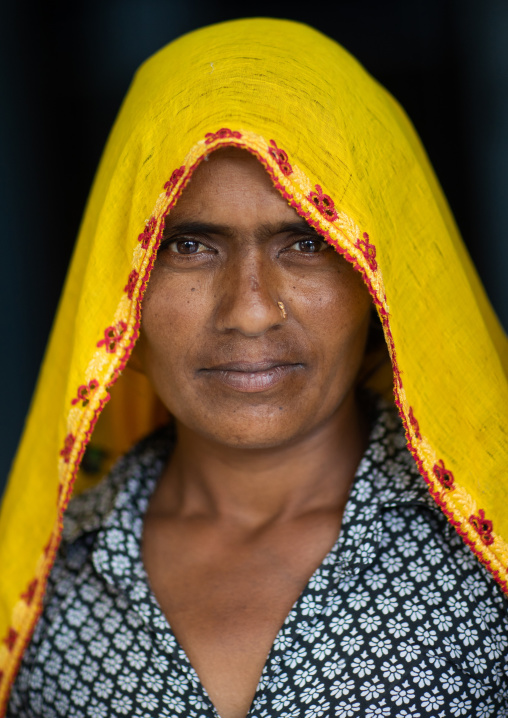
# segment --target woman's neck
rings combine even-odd
[[[166,516],[205,516],[230,523],[238,523],[255,530],[273,522],[289,520],[308,512],[344,507],[355,472],[366,447],[368,435],[368,422],[352,391],[334,415],[307,435],[301,436],[282,446],[259,449],[241,449],[218,443],[181,425],[177,425],[177,441],[175,449],[164,472],[151,505],[151,510]]]

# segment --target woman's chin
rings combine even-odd
[[[181,421],[177,423],[181,430],[199,435],[209,441],[233,449],[258,450],[282,447],[300,439],[306,429],[299,418],[298,414],[283,407],[268,410],[264,406],[262,411],[256,412],[252,411],[242,415],[237,411],[222,417],[215,415],[212,422],[204,422],[201,417],[196,421]]]

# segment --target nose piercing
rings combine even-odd
[[[287,318],[287,313],[283,302],[282,301],[278,301],[277,304],[281,312],[283,320]]]

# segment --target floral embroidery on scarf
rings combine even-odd
[[[363,254],[372,271],[377,271],[376,251],[376,247],[369,241],[369,236],[365,231],[363,234],[363,239],[357,238],[356,245],[360,250]]]
[[[239,139],[242,137],[241,133],[237,131],[233,131],[227,128],[222,128],[214,133],[210,132],[205,134],[205,144],[209,145],[216,140],[221,139],[227,139],[232,138]]]
[[[124,292],[126,292],[130,300],[132,300],[134,291],[137,281],[139,277],[139,273],[135,270],[132,270],[129,275],[127,284],[124,288]]]
[[[475,529],[479,535],[482,541],[486,545],[491,545],[494,541],[494,537],[492,536],[493,526],[493,522],[485,518],[485,514],[483,509],[479,509],[478,515],[471,515],[469,518],[469,522]]]
[[[270,155],[274,158],[282,172],[285,176],[289,176],[293,171],[292,167],[289,161],[287,153],[283,149],[278,148],[273,138],[270,142],[271,147],[268,148]]]
[[[108,353],[115,353],[116,351],[117,345],[127,328],[127,324],[121,320],[114,326],[110,326],[105,329],[104,338],[97,343],[98,347],[104,346]]]
[[[173,171],[170,178],[164,185],[164,189],[166,190],[166,194],[169,196],[180,178],[182,177],[185,171],[185,166],[181,166]]]
[[[409,409],[408,418],[417,439],[421,441],[422,437],[420,431],[419,424],[417,420],[414,415],[412,406]]]
[[[313,191],[308,195],[308,199],[312,202],[323,216],[330,221],[337,220],[338,216],[334,203],[330,196],[324,194],[320,185],[315,185],[315,191]]]
[[[38,579],[33,579],[30,583],[26,591],[21,594],[21,598],[29,605],[31,604],[34,597],[36,588],[38,584]]]
[[[142,248],[144,249],[148,248],[150,242],[152,237],[153,232],[156,226],[156,217],[151,217],[146,224],[143,232],[138,236],[138,240],[141,244]]]
[[[16,642],[18,636],[18,632],[11,627],[10,627],[7,635],[3,642],[4,642],[10,652],[13,649]]]
[[[441,458],[438,463],[434,465],[433,470],[434,474],[442,486],[446,489],[450,490],[454,488],[454,478],[453,473],[449,470],[445,468],[444,462]]]
[[[197,148],[187,165],[175,169],[164,186],[168,199],[164,213],[172,206],[177,197],[170,198],[179,181],[185,174],[186,168],[189,175],[209,150],[203,145],[211,145],[214,141],[226,138],[234,138],[227,144],[236,145],[235,139],[240,139],[252,149],[252,153],[260,159],[273,176],[273,161],[277,162],[284,175],[283,150],[277,147],[275,141],[271,140],[269,147],[265,138],[256,137],[256,142],[250,140],[250,132],[234,132],[224,127],[219,132],[207,133],[205,141],[198,142]],[[490,571],[505,591],[508,591],[508,583],[501,574],[504,568],[508,573],[508,564],[504,563],[498,571],[498,545],[505,546],[499,536],[493,535],[493,523],[485,518],[484,510],[470,516],[462,509],[452,506],[448,509],[446,495],[443,491],[441,496],[435,497],[449,518],[453,518],[456,525],[463,529],[467,521],[470,527],[470,536],[474,531],[481,537],[472,548],[477,556],[486,563]],[[372,281],[366,276],[367,283],[376,303],[379,314],[383,321],[385,333],[394,363],[393,368],[397,403],[402,414],[405,407],[408,412],[408,420],[414,428],[414,436],[420,438],[417,423],[413,424],[412,408],[408,407],[399,393],[402,388],[402,378],[396,360],[394,343],[390,332],[389,315],[383,290],[382,279],[379,275]],[[0,636],[0,642],[15,645],[11,657],[25,643],[37,617],[34,598],[38,591],[36,578],[20,596],[24,603],[28,618],[18,634],[15,630],[6,638]],[[294,168],[288,163],[295,176],[295,183],[308,199],[328,221],[338,219],[338,214],[332,199],[317,184],[314,192],[307,193],[311,184],[309,178],[305,177],[305,184],[300,183],[300,178],[303,174],[295,163]],[[363,253],[370,268],[377,269],[376,248],[370,242],[368,233],[363,233],[363,239],[358,238],[362,233],[351,219],[344,215],[349,224],[342,225],[342,212],[341,214],[341,226],[351,245],[356,245],[357,249]],[[67,436],[60,454],[67,465],[65,477],[70,473],[72,477],[77,471],[76,461],[70,464],[72,452],[77,441],[81,445],[83,431],[78,427],[77,438],[71,433]],[[13,672],[17,667],[20,657],[14,656],[14,661],[4,658],[0,672],[0,713],[5,699],[5,685],[13,681]],[[125,324],[118,322],[115,327],[108,327],[98,346],[106,346],[106,351],[114,353],[119,339],[127,328]],[[41,582],[45,584],[45,577],[58,543],[58,532],[51,534],[43,550],[43,554],[46,558],[43,568],[36,570]],[[446,469],[441,459],[433,468],[433,473],[439,482],[447,489],[456,489],[452,472]],[[157,219],[152,216],[146,224],[144,230],[137,238],[143,248],[148,249],[161,214],[158,209]],[[275,184],[284,197],[303,215],[308,216],[308,205],[304,207],[292,196],[282,182],[274,179]],[[135,281],[133,269],[124,290],[132,301]],[[137,258],[132,266],[140,270],[141,263]],[[114,371],[113,382],[121,370],[121,366]],[[356,258],[348,257],[355,265],[358,269]],[[91,429],[85,432],[85,441],[91,433]],[[78,395],[76,402],[84,400],[83,395]],[[326,229],[321,227],[322,232],[330,239]],[[81,455],[76,446],[76,457]],[[120,316],[128,317],[125,310]],[[482,544],[493,549],[482,548]],[[429,460],[425,459],[425,469]],[[365,278],[364,268],[360,267]],[[110,374],[107,380],[112,383]],[[416,456],[416,450],[413,446],[413,452]],[[131,312],[132,306],[128,305]]]
[[[65,463],[69,463],[70,456],[75,442],[75,436],[72,434],[68,434],[65,438],[64,443],[64,447],[61,449],[60,454],[64,459]]]
[[[82,401],[82,406],[85,407],[89,402],[91,394],[98,388],[99,384],[97,380],[93,379],[86,385],[81,385],[78,389],[77,395],[71,402],[72,406]]]

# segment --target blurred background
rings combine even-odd
[[[420,134],[448,198],[467,245],[501,321],[508,329],[508,244],[506,236],[508,141],[508,3],[504,0],[336,0],[330,5],[314,2],[190,0],[74,0],[3,3],[0,31],[0,171],[1,255],[3,259],[1,290],[1,408],[0,492],[18,442],[89,189],[106,138],[135,69],[148,56],[174,38],[197,27],[237,17],[270,16],[304,21],[339,41],[403,104]]]

